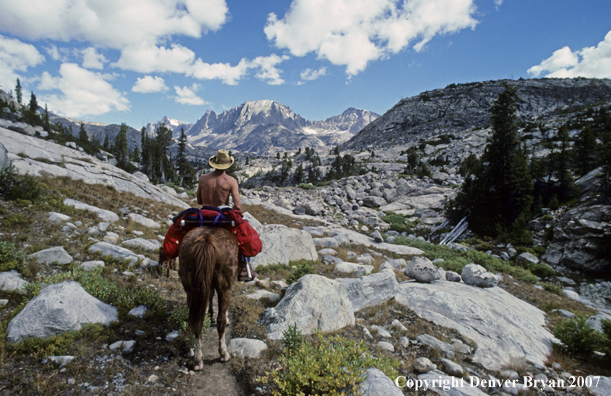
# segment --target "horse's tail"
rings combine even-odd
[[[208,235],[203,242],[197,248],[195,261],[196,265],[193,278],[192,288],[192,295],[189,302],[189,314],[188,323],[194,334],[201,334],[202,329],[211,290],[216,258],[216,251]]]

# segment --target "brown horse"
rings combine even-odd
[[[220,361],[227,362],[231,357],[228,352],[225,341],[225,330],[228,323],[227,312],[230,302],[231,287],[237,276],[238,264],[238,243],[235,237],[227,230],[223,228],[214,228],[202,227],[193,229],[186,234],[182,241],[179,253],[180,266],[178,272],[183,286],[187,295],[187,302],[189,309],[188,323],[196,339],[195,352],[196,365],[194,370],[201,370],[203,366],[203,356],[201,344],[203,322],[208,305],[212,305],[210,298],[216,290],[218,298],[218,315],[216,323],[219,340],[219,347]]]

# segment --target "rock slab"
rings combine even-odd
[[[552,342],[557,340],[545,328],[545,316],[544,312],[513,296],[501,288],[475,288],[463,283],[445,282],[437,282],[425,285],[412,282],[400,283],[398,293],[395,298],[398,303],[407,307],[414,311],[421,317],[442,326],[455,329],[463,336],[474,341],[478,346],[471,360],[492,371],[499,371],[502,366],[509,365],[512,359],[524,358],[536,364],[543,364],[552,350]]]
[[[346,290],[342,287],[340,282],[318,275],[309,274],[303,277],[287,289],[284,297],[276,307],[264,310],[260,320],[266,327],[269,339],[278,340],[282,338],[282,333],[295,323],[304,335],[311,334],[316,330],[327,332],[335,331],[349,325],[355,325],[354,311]]]
[[[40,291],[39,295],[32,299],[24,308],[8,325],[8,338],[9,342],[18,342],[28,337],[36,337],[43,338],[61,334],[67,331],[80,330],[83,324],[100,323],[107,325],[114,321],[118,320],[118,313],[116,308],[104,303],[87,293],[79,283],[72,281],[67,281],[61,283],[49,285]]]

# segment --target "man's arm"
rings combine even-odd
[[[233,178],[231,178],[231,191],[230,191],[233,201],[234,205],[234,209],[242,210],[239,194],[237,181]]]

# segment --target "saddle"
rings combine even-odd
[[[242,212],[236,209],[225,208],[221,209],[209,206],[205,206],[200,209],[194,208],[187,209],[173,218],[173,223],[169,228],[165,236],[163,247],[165,255],[169,260],[178,256],[180,244],[185,234],[193,228],[205,226],[212,227],[222,227],[227,229],[236,237],[239,246],[240,254],[246,257],[254,257],[262,250],[262,244],[259,235],[243,217]]]

